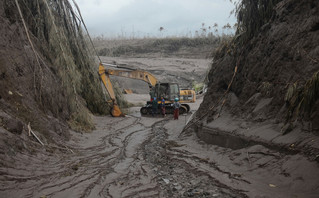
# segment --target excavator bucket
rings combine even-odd
[[[113,117],[125,117],[125,116],[121,111],[118,105],[114,104],[113,109],[112,107],[111,113]]]

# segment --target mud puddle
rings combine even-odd
[[[189,145],[195,146],[193,148],[183,147],[174,149],[174,151],[179,150],[179,152],[187,153],[197,151],[193,156],[193,160],[188,159],[187,155],[183,156],[179,156],[179,159],[185,158],[191,164],[197,168],[206,172],[210,172],[216,180],[232,188],[242,192],[249,197],[317,197],[319,192],[318,165],[315,161],[309,159],[305,156],[294,151],[287,151],[278,146],[269,145],[259,142],[246,140],[240,137],[233,136],[224,132],[219,131],[212,129],[203,129],[196,132],[205,141],[197,141],[197,145],[191,138],[186,137],[184,141],[187,141]],[[195,165],[197,161],[201,161],[200,165]]]
[[[208,144],[216,145],[221,147],[228,148],[235,150],[239,149],[246,148],[253,145],[257,145],[259,143],[249,140],[236,136],[231,135],[224,132],[221,132],[217,130],[211,129],[202,129],[198,131],[197,130],[197,135],[200,137]]]

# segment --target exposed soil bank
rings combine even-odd
[[[204,112],[212,105],[219,106],[218,102],[226,90],[232,78],[235,66],[239,67],[238,68],[236,75],[230,87],[228,100],[225,106],[232,114],[242,118],[259,122],[271,120],[275,122],[285,122],[287,118],[291,118],[291,122],[297,119],[297,123],[290,123],[293,125],[302,125],[303,130],[311,131],[318,134],[318,104],[315,92],[310,112],[306,111],[303,114],[301,108],[299,112],[300,116],[294,116],[297,112],[296,108],[290,107],[292,103],[289,88],[296,85],[296,89],[301,91],[303,87],[319,68],[319,62],[317,57],[319,57],[319,29],[317,28],[319,23],[319,5],[318,1],[308,0],[303,1],[293,0],[283,0],[274,6],[274,10],[273,15],[254,37],[244,43],[229,43],[229,45],[236,45],[236,48],[224,46],[216,53],[212,67],[209,73],[209,89],[201,106],[200,111]],[[209,120],[213,119],[214,110],[208,113]],[[240,35],[236,35],[237,39],[240,40]]]

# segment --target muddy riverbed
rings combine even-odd
[[[93,117],[96,124],[96,130],[91,133],[82,134],[73,132],[71,140],[66,146],[64,152],[47,152],[48,148],[38,147],[37,154],[30,155],[13,151],[15,160],[1,168],[1,197],[194,197],[246,197],[241,191],[228,186],[214,178],[210,171],[204,169],[214,169],[214,166],[209,165],[208,157],[211,149],[200,143],[193,136],[182,140],[178,137],[189,115],[181,115],[178,120],[173,120],[171,115],[164,117],[144,117],[138,116],[133,107],[132,114],[123,118],[101,117]],[[205,150],[207,157],[202,156]],[[205,167],[200,166],[205,163]]]
[[[172,115],[152,117],[142,117],[138,112],[138,108],[134,107],[129,110],[129,115],[123,118],[101,117],[93,117],[97,128],[91,133],[80,133],[72,132],[72,137],[63,150],[50,152],[50,148],[46,146],[42,147],[38,145],[32,154],[12,150],[11,156],[14,161],[9,161],[0,168],[1,186],[1,197],[227,197],[316,197],[318,193],[318,172],[310,172],[318,165],[297,154],[285,155],[275,150],[256,144],[239,147],[230,147],[226,145],[212,145],[199,140],[195,134],[190,132],[182,133],[182,130],[190,115],[180,115],[179,120],[173,120]],[[147,95],[126,95],[127,99],[133,102],[147,97]],[[198,108],[201,98],[192,107],[192,113]]]

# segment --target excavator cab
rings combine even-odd
[[[165,100],[165,105],[166,113],[171,114],[173,113],[174,109],[172,105],[174,102],[175,98],[180,98],[180,92],[179,85],[176,83],[157,83],[152,89],[150,93],[151,95],[151,101],[148,101],[146,105],[140,109],[140,111],[142,115],[151,114],[152,112],[152,100],[154,97],[158,98],[158,102],[160,103],[160,99],[162,96]],[[185,106],[188,104],[183,104],[180,108],[180,113],[182,114],[189,111],[189,107]]]
[[[161,97],[162,97],[167,101],[174,101],[175,98],[179,98],[180,96],[179,85],[176,83],[158,83],[153,87],[154,97],[160,98]]]

